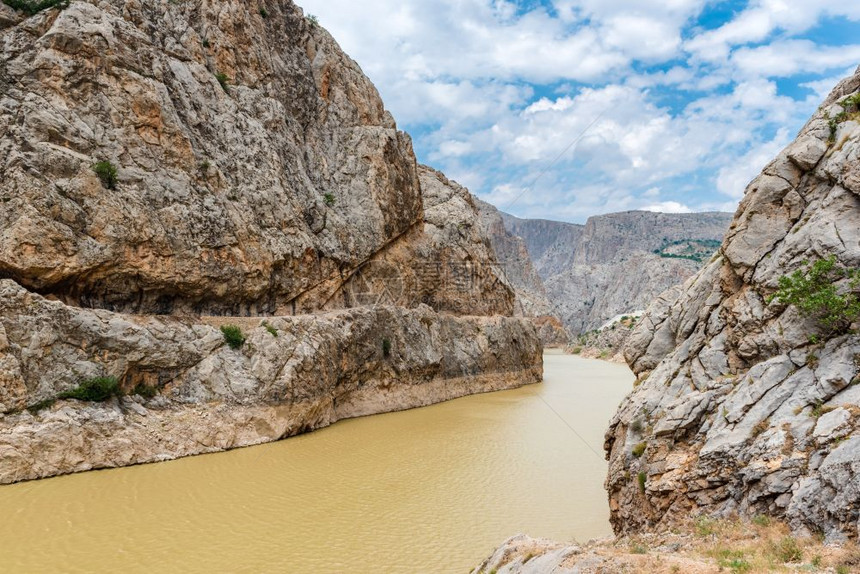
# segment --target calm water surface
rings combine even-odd
[[[545,358],[545,383],[521,389],[468,397],[427,408],[344,421],[320,431],[268,445],[150,465],[92,472],[0,487],[0,569],[4,572],[151,572],[430,573],[466,573],[506,537],[519,532],[562,540],[609,536],[607,499],[602,486],[607,466],[602,457],[603,432],[620,399],[631,389],[633,376],[625,366],[549,353]]]

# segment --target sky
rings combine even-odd
[[[747,1],[663,0],[403,0],[297,0],[307,14],[313,14],[373,81],[400,128],[412,135],[418,160],[442,171],[480,197],[517,216],[582,222],[591,215],[636,209],[669,212],[735,210],[747,184],[793,138],[835,84],[860,66],[860,3],[856,0],[759,0]]]

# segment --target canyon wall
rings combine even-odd
[[[153,2],[75,1],[28,16],[0,3],[0,394],[0,483],[82,470],[160,460],[275,440],[349,417],[414,407],[469,394],[541,381],[541,344],[532,322],[514,317],[515,293],[501,271],[469,192],[432,169],[417,164],[409,136],[398,129],[371,82],[323,28],[290,1]],[[119,395],[100,403],[69,398],[82,385],[99,378],[116,381]],[[229,324],[242,328],[247,341],[233,349],[217,327]]]

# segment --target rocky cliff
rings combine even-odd
[[[851,315],[837,330],[823,325],[820,317],[804,315],[796,306],[773,299],[781,278],[796,271],[806,272],[808,263],[833,257],[837,269],[858,269],[860,262],[860,111],[851,95],[860,90],[860,71],[839,84],[795,139],[748,187],[720,251],[694,278],[658,298],[630,338],[625,354],[640,383],[619,409],[605,438],[611,466],[607,482],[614,528],[621,533],[669,523],[688,513],[764,515],[784,517],[796,531],[821,532],[830,540],[860,535],[860,385],[860,339],[850,327]],[[835,294],[857,290],[856,284],[834,275]]]
[[[515,291],[515,313],[532,319],[545,345],[562,346],[570,342],[570,334],[557,315],[557,311],[549,301],[543,281],[536,271],[528,248],[524,240],[510,231],[507,223],[511,218],[486,202],[476,200],[480,224],[496,255],[504,277]],[[557,222],[546,222],[552,224]]]
[[[612,419],[604,442],[610,464],[606,482],[615,540],[579,546],[558,544],[519,535],[509,540],[473,571],[499,573],[622,571],[675,572],[715,572],[753,568],[758,554],[763,569],[820,569],[853,572],[860,563],[854,544],[804,550],[803,546],[860,538],[860,338],[857,334],[860,257],[860,68],[838,85],[794,140],[749,185],[719,252],[693,277],[663,294],[652,304],[629,338],[624,356],[637,375],[636,385]],[[807,279],[813,261],[831,261],[840,272],[805,293],[816,300],[854,302],[853,306],[833,305],[822,314],[805,312],[773,295],[785,292],[785,278],[797,272]],[[799,544],[780,531],[778,540],[760,536],[774,517],[784,521],[797,534],[814,535]],[[834,324],[821,320],[834,309],[843,314]],[[739,531],[750,533],[737,550],[731,549]],[[780,541],[796,545],[790,555],[778,552]],[[691,544],[701,544],[698,555],[687,553]],[[824,561],[821,555],[828,551],[842,553]]]
[[[524,269],[519,257],[499,257],[521,301],[538,301],[530,306],[540,310],[538,314],[558,317],[574,336],[597,328],[612,317],[644,308],[662,292],[692,276],[717,247],[731,221],[731,215],[722,213],[671,214],[644,212],[624,212],[591,217],[584,226],[556,221],[521,219],[499,212],[507,233],[522,239],[542,284],[538,284]],[[499,233],[489,233],[498,254],[517,251],[504,247]]]
[[[0,4],[0,287],[0,482],[169,458],[273,440],[351,416],[412,407],[464,394],[540,381],[540,344],[532,324],[512,317],[515,293],[502,275],[468,191],[415,161],[409,136],[399,131],[372,84],[320,26],[290,2],[111,2],[72,1],[28,15]],[[100,376],[117,380],[119,396],[99,404],[69,398],[82,383]],[[214,326],[231,322],[246,330],[247,342],[233,350]]]

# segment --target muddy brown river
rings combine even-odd
[[[92,472],[0,487],[0,569],[4,572],[133,572],[446,573],[464,574],[507,537],[520,532],[563,540],[609,536],[608,507],[603,485],[607,465],[602,456],[603,431],[620,400],[632,387],[633,375],[625,366],[564,355],[546,354],[544,383],[515,390],[467,397],[431,407],[344,421],[319,431],[267,445],[149,465]]]

